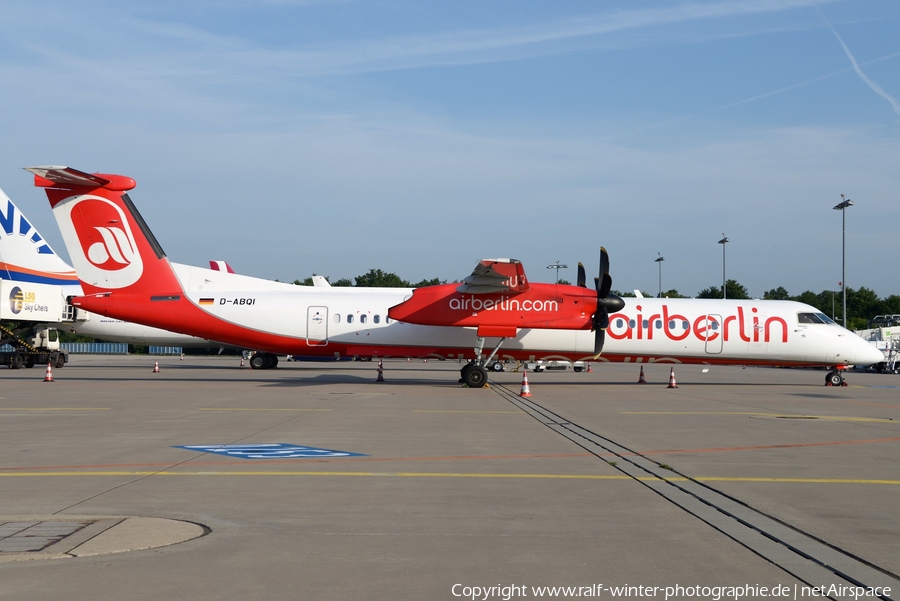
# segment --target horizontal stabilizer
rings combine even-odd
[[[26,167],[25,170],[35,174],[35,186],[47,188],[104,188],[116,191],[126,191],[135,188],[136,182],[131,178],[117,175],[97,174],[91,174],[64,166],[38,166],[34,167]]]

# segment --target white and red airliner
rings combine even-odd
[[[841,369],[852,364],[868,365],[883,360],[880,352],[809,305],[787,301],[622,298],[610,294],[607,252],[601,249],[601,267],[594,289],[587,288],[580,268],[578,286],[529,283],[520,262],[510,259],[482,260],[462,283],[412,289],[313,287],[289,285],[220,271],[211,279],[207,270],[170,262],[126,192],[137,186],[133,179],[121,175],[85,173],[62,165],[26,168],[35,175],[35,185],[45,190],[84,291],[72,304],[96,313],[259,351],[250,362],[255,369],[275,366],[275,354],[344,357],[431,357],[466,360],[461,379],[472,388],[485,385],[488,368],[499,359],[534,360],[594,360],[603,349],[602,361],[718,364],[831,366],[826,383],[843,384]]]

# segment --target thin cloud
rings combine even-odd
[[[851,69],[845,68],[833,72],[774,90],[749,97],[713,108],[650,124],[613,135],[607,138],[611,140],[676,123],[694,118],[703,116],[745,104],[749,104],[759,100],[771,97],[846,73]],[[871,64],[899,56],[900,50],[865,62],[863,64]]]
[[[855,58],[842,38],[829,21],[827,21],[817,6],[815,6],[816,10],[823,22],[835,36],[852,65],[853,69],[861,80],[867,85],[876,93],[888,101],[896,114],[900,115],[900,102],[886,91],[863,72],[859,66]]]
[[[443,64],[464,64],[520,59],[522,55],[531,56],[545,54],[549,45],[640,29],[698,21],[786,11],[809,7],[816,2],[840,0],[741,0],[726,2],[685,4],[674,7],[616,11],[537,24],[497,29],[462,30],[439,34],[411,35],[336,46],[316,51],[249,52],[242,57],[249,62],[290,65],[308,74],[339,73],[400,69]]]
[[[210,70],[219,72],[224,64],[265,71],[275,70],[288,71],[297,77],[387,71],[441,65],[458,65],[517,60],[568,51],[575,45],[594,44],[601,39],[603,44],[632,45],[634,41],[614,40],[609,36],[635,31],[688,23],[783,12],[811,7],[816,2],[832,2],[841,0],[732,0],[721,2],[693,2],[676,6],[620,10],[513,26],[419,33],[379,38],[346,40],[309,47],[283,47],[260,45],[248,39],[206,31],[198,27],[134,16],[129,21],[129,31],[142,33],[174,43],[174,48],[153,51],[151,63],[181,67],[185,56],[193,57],[196,64],[211,64]]]

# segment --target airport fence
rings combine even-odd
[[[148,354],[153,355],[180,355],[182,352],[182,347],[164,346],[154,346],[152,345],[148,347]]]
[[[86,343],[70,342],[68,343],[60,343],[60,349],[68,351],[71,354],[128,354],[128,345],[125,343]],[[0,347],[0,352],[13,352],[15,349],[7,343]]]
[[[62,342],[59,349],[68,351],[71,354],[129,354],[129,345],[126,343],[110,343]],[[180,355],[182,352],[182,347],[168,346],[156,346],[152,345],[147,347],[148,354],[153,355]],[[14,348],[7,344],[0,346],[0,352],[13,352]]]
[[[71,354],[128,354],[128,343],[97,343],[75,342],[60,343],[61,350],[66,350]]]

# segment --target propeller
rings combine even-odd
[[[609,317],[610,311],[615,312],[621,310],[625,305],[624,300],[618,296],[610,293],[612,281],[609,271],[609,257],[605,248],[600,247],[600,264],[599,277],[594,278],[597,295],[597,308],[592,321],[592,328],[595,332],[594,356],[600,356],[605,340],[605,332],[609,325]],[[582,278],[583,266],[579,262],[579,285],[585,286]]]

